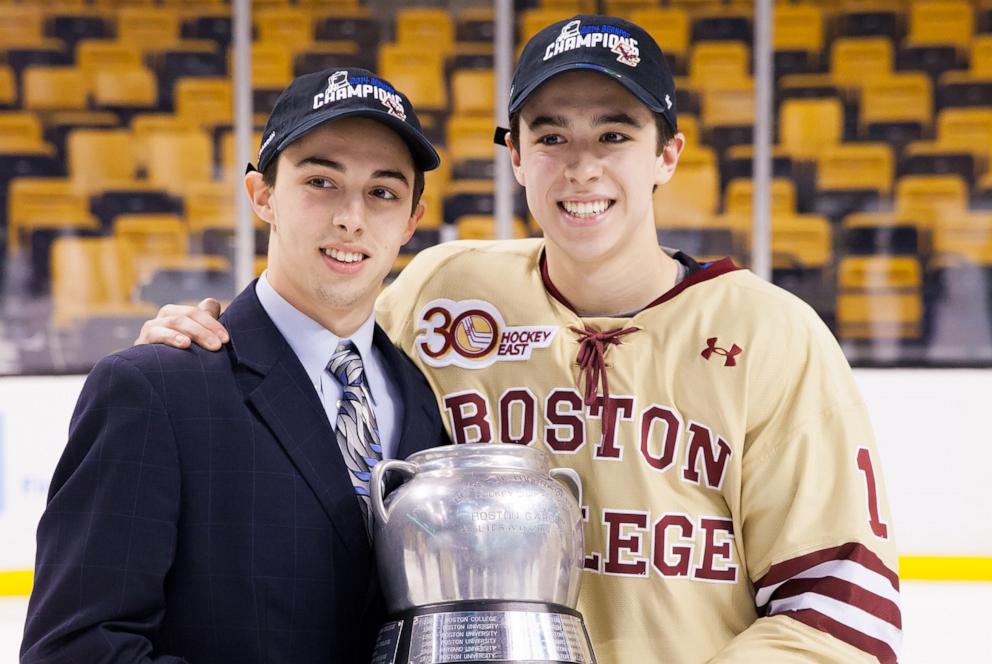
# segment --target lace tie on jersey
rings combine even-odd
[[[583,400],[586,407],[595,405],[597,394],[597,384],[602,384],[603,406],[603,433],[613,431],[613,422],[615,411],[609,407],[609,389],[605,358],[605,354],[610,344],[622,345],[620,337],[639,330],[635,327],[620,328],[603,332],[587,328],[583,329],[573,326],[568,327],[579,336],[580,346],[577,359],[580,369],[580,382],[584,382],[584,393]]]

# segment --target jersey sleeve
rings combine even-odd
[[[803,652],[805,662],[897,662],[901,638],[897,560],[890,515],[869,417],[846,359],[828,329],[810,313],[790,336],[787,356],[795,361],[791,376],[781,368],[789,364],[780,359],[766,375],[767,383],[758,390],[770,396],[756,421],[749,423],[749,439],[742,462],[741,513],[741,544],[754,591],[759,620],[737,637],[715,662],[748,661],[779,662]]]

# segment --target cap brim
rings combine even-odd
[[[674,127],[668,109],[641,86],[629,77],[624,76],[620,73],[600,65],[581,62],[567,62],[545,70],[515,97],[515,101],[511,102],[508,112],[512,114],[520,109],[530,95],[541,85],[558,74],[578,69],[584,69],[600,73],[621,84],[650,109],[654,112],[663,114]]]
[[[333,110],[317,115],[291,132],[279,142],[272,154],[279,154],[285,147],[324,123],[351,117],[366,117],[380,122],[392,129],[406,142],[411,152],[415,167],[424,171],[435,170],[440,164],[440,158],[437,152],[429,140],[406,122],[385,111],[379,111],[374,109],[363,108],[339,111]]]

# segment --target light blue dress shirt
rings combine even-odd
[[[332,429],[335,427],[342,390],[340,383],[325,369],[341,339],[296,308],[275,291],[264,272],[256,283],[256,293],[263,308],[301,362],[322,403]],[[372,344],[375,322],[374,312],[350,338],[361,356],[376,418],[384,458],[395,458],[403,414],[403,406],[398,388],[383,361],[381,354]]]

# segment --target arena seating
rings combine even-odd
[[[59,329],[106,324],[107,316],[130,316],[174,292],[192,297],[210,287],[230,291],[235,217],[230,195],[244,168],[233,157],[230,5],[224,0],[47,0],[43,3],[0,0],[0,271],[20,260],[30,266],[29,289],[52,298],[52,323]],[[992,6],[979,0],[777,2],[774,29],[775,86],[772,209],[773,279],[807,298],[843,341],[857,344],[882,335],[904,344],[926,345],[941,296],[990,297],[989,279],[970,276],[973,291],[950,288],[955,275],[992,275]],[[450,237],[486,237],[493,227],[493,8],[487,3],[397,3],[390,12],[360,0],[254,0],[252,59],[256,145],[265,116],[282,88],[296,75],[331,66],[371,67],[409,93],[444,158],[443,168],[427,175],[425,219],[393,271],[415,251]],[[749,259],[753,102],[752,3],[708,0],[524,0],[517,3],[517,46],[547,24],[580,12],[607,11],[639,22],[662,43],[677,78],[680,128],[688,143],[673,181],[655,194],[660,241],[709,259],[727,253],[746,265]],[[517,195],[515,235],[540,233]],[[76,281],[69,276],[110,256],[114,261]],[[257,244],[264,253],[267,227],[256,219]]]

